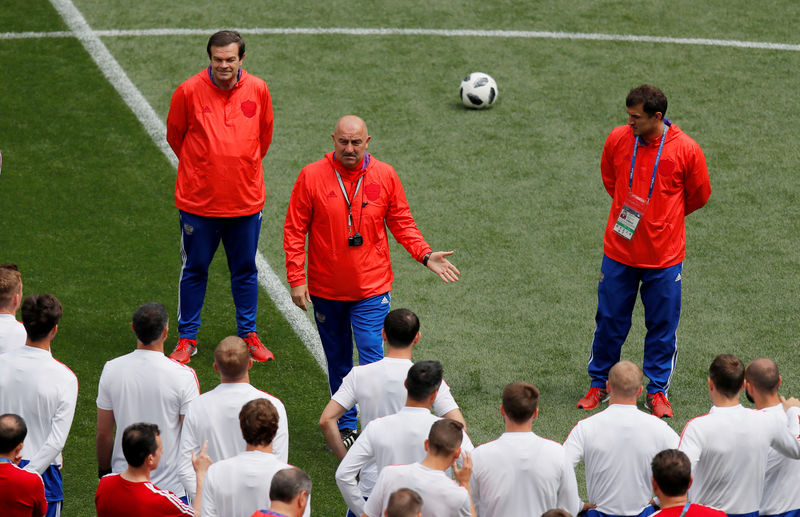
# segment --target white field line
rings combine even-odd
[[[178,159],[166,142],[166,130],[165,125],[98,36],[91,28],[80,12],[70,0],[51,0],[52,4],[65,21],[73,36],[79,40],[106,77],[140,121],[154,142],[169,160],[173,167],[177,168]],[[317,331],[303,311],[295,306],[282,282],[277,276],[259,250],[256,256],[259,282],[315,359],[323,372],[327,372],[326,362]]]
[[[701,38],[680,38],[638,35],[536,31],[447,29],[359,28],[239,28],[238,31],[243,34],[268,35],[290,35],[294,34],[309,35],[331,34],[364,36],[387,35],[418,36],[515,38],[557,39],[600,41],[613,41],[692,45],[792,51],[800,51],[800,44],[793,44]],[[101,37],[144,36],[157,36],[208,35],[214,33],[217,29],[156,28],[136,30],[94,30],[95,35]],[[11,39],[57,37],[72,37],[70,32],[40,32],[0,33],[0,39]]]

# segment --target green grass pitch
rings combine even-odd
[[[394,244],[394,307],[409,307],[421,317],[423,338],[414,358],[440,360],[477,445],[503,432],[498,410],[501,387],[513,380],[529,380],[543,391],[535,432],[561,442],[583,413],[573,406],[589,385],[585,369],[592,335],[603,230],[610,202],[600,182],[599,161],[603,141],[612,127],[625,123],[624,96],[630,88],[647,81],[663,88],[669,99],[668,116],[702,145],[708,161],[713,191],[708,206],[687,218],[687,251],[678,366],[670,393],[676,414],[670,424],[679,432],[687,420],[708,410],[704,373],[717,352],[737,353],[744,361],[766,354],[782,366],[785,394],[798,394],[800,199],[797,93],[800,58],[796,28],[800,4],[785,0],[770,3],[720,0],[631,3],[613,0],[581,1],[424,2],[413,0],[342,2],[245,1],[228,6],[206,1],[73,0],[93,30],[306,27],[464,29],[535,31],[771,42],[791,46],[780,49],[593,39],[422,35],[248,34],[245,67],[268,82],[275,107],[275,137],[265,162],[268,197],[259,249],[283,279],[282,226],[291,186],[301,167],[331,149],[330,133],[337,116],[353,112],[366,118],[372,137],[370,152],[398,169],[419,227],[435,249],[455,249],[453,260],[463,273],[460,283],[445,286]],[[177,214],[173,204],[174,170],[75,37],[10,38],[5,33],[64,31],[68,28],[48,1],[6,2],[0,10],[0,149],[4,155],[0,186],[0,261],[18,263],[27,294],[51,291],[64,303],[65,315],[53,348],[55,357],[72,367],[80,381],[78,408],[64,454],[65,516],[94,516],[93,496],[96,486],[94,442],[96,385],[104,362],[136,346],[128,323],[133,310],[144,301],[162,301],[174,315],[180,263]],[[261,293],[258,327],[278,361],[253,367],[252,383],[284,400],[291,424],[291,462],[308,471],[314,480],[314,515],[342,515],[346,509],[333,480],[336,459],[325,451],[316,421],[328,398],[325,376],[266,295]],[[162,120],[175,86],[206,65],[206,35],[110,35],[101,39]],[[192,361],[204,391],[217,385],[210,352],[220,339],[236,330],[224,257],[212,264],[198,355]],[[462,109],[456,95],[461,77],[472,71],[486,71],[499,82],[497,106],[483,113]],[[623,356],[640,362],[645,325],[639,304]]]

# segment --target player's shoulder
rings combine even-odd
[[[54,362],[58,365],[58,369],[62,374],[64,378],[70,381],[74,381],[77,385],[78,381],[78,377],[71,369],[71,368],[57,359],[53,358]]]
[[[15,464],[6,462],[2,464],[2,476],[5,482],[13,483],[16,486],[34,487],[43,486],[43,477],[37,472],[21,468]],[[14,482],[10,482],[12,478]]]
[[[382,176],[397,177],[397,173],[394,167],[390,164],[386,162],[382,161],[370,154],[370,159],[369,164],[367,168],[368,173],[376,174]]]
[[[628,142],[632,143],[635,138],[633,134],[632,129],[627,125],[622,125],[614,128],[610,131],[606,139],[606,145],[613,144],[611,145],[617,144],[621,142]]]
[[[267,84],[265,80],[243,69],[242,70],[242,75],[240,79],[248,88],[268,90]]]

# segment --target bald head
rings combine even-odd
[[[247,373],[250,367],[250,355],[247,345],[242,338],[235,336],[230,336],[225,338],[219,343],[214,352],[214,361],[216,368],[220,374],[221,380],[226,381],[236,381],[244,377]]]
[[[370,139],[365,121],[359,117],[354,115],[347,115],[340,118],[337,122],[332,135],[336,159],[344,168],[352,170],[359,168],[361,166],[364,154],[368,148],[368,143]]]
[[[631,361],[624,360],[615,364],[609,372],[608,380],[610,392],[613,396],[625,399],[636,399],[642,386],[643,374],[639,367]]]
[[[777,365],[772,359],[766,358],[758,358],[750,362],[745,369],[745,377],[748,383],[757,390],[765,394],[772,394],[777,392],[781,380]]]

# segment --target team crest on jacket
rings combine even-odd
[[[257,108],[257,104],[253,101],[249,100],[241,103],[242,112],[247,118],[251,118],[256,115]]]
[[[379,199],[380,193],[380,184],[369,184],[365,187],[365,191],[367,198],[371,201],[375,201]]]
[[[186,234],[187,235],[192,235],[193,231],[193,226],[187,223],[185,223],[183,227],[184,231]]]
[[[317,320],[321,323],[324,324],[326,320],[326,318],[324,314],[320,312],[315,311],[315,315]]]

